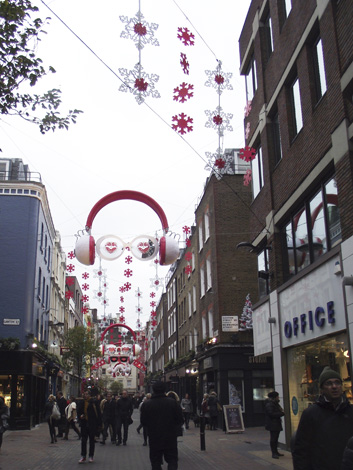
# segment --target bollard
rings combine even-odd
[[[202,451],[206,450],[205,441],[205,418],[204,416],[200,416],[200,447],[201,451]]]

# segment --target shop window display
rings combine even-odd
[[[314,403],[319,393],[319,376],[325,366],[328,366],[339,373],[343,380],[343,389],[348,399],[353,403],[353,397],[351,389],[351,370],[350,359],[348,353],[348,343],[346,334],[336,336],[327,338],[311,343],[288,349],[287,353],[287,357],[289,388],[291,427],[292,433],[296,430],[303,410]]]

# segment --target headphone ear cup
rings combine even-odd
[[[90,235],[82,235],[77,241],[75,247],[75,255],[78,261],[83,264],[88,266],[94,264],[95,258],[95,243],[94,238]]]
[[[159,246],[160,255],[159,259],[160,265],[170,265],[174,263],[178,259],[179,255],[179,245],[176,239],[169,236],[160,238],[160,248]]]

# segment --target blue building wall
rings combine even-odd
[[[41,301],[38,296],[39,268],[43,274],[46,285],[50,286],[50,268],[48,271],[48,263],[40,249],[40,235],[39,231],[43,222],[44,232],[47,236],[47,248],[52,252],[52,240],[45,219],[40,200],[36,197],[13,195],[0,195],[0,219],[1,223],[0,236],[0,337],[16,337],[20,339],[22,349],[27,347],[29,333],[38,338],[37,324],[39,319],[45,311]],[[4,325],[4,319],[20,319],[20,325]],[[48,296],[48,307],[50,301]]]

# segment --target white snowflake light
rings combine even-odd
[[[208,162],[206,166],[205,165],[205,170],[211,171],[216,177],[219,181],[225,174],[231,175],[235,173],[234,166],[234,158],[232,154],[223,154],[222,149],[218,147],[216,153],[205,152],[206,157]]]
[[[158,25],[154,23],[149,23],[144,20],[143,14],[139,11],[134,18],[129,18],[126,16],[120,16],[120,20],[125,24],[125,30],[121,33],[121,37],[126,39],[130,39],[134,41],[136,46],[140,50],[142,50],[146,44],[150,44],[154,46],[159,46],[159,42],[154,36],[154,31],[158,30]]]
[[[160,93],[155,88],[155,83],[157,83],[159,79],[159,76],[155,74],[151,74],[149,75],[143,71],[143,67],[139,64],[136,64],[133,70],[128,70],[123,68],[119,68],[119,73],[121,76],[124,83],[119,87],[119,91],[126,92],[130,92],[134,94],[138,104],[142,104],[145,98],[149,96],[153,98],[160,98]]]
[[[227,113],[222,112],[222,108],[218,105],[215,111],[206,110],[205,113],[208,118],[207,123],[206,121],[205,127],[208,128],[216,129],[219,135],[222,136],[224,135],[224,131],[233,131],[233,127],[230,125],[230,121],[233,117],[233,114]]]
[[[230,81],[233,74],[231,73],[226,73],[222,71],[221,67],[222,63],[220,61],[215,71],[206,70],[205,72],[209,79],[205,82],[205,86],[215,88],[217,93],[221,95],[224,90],[233,90],[232,84],[231,86]]]

